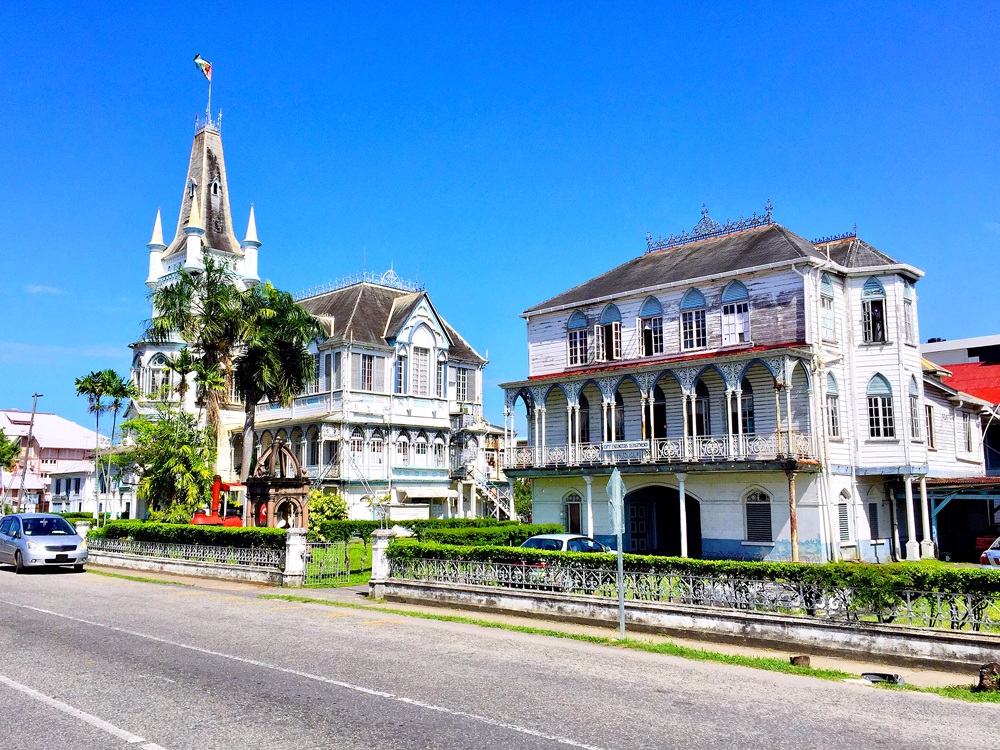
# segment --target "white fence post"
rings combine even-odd
[[[386,554],[389,545],[396,535],[392,529],[376,529],[372,534],[372,572],[370,581],[369,592],[376,599],[382,598],[384,590],[383,581],[390,577],[390,567],[388,558]]]
[[[86,539],[88,533],[93,523],[89,521],[77,521],[75,524],[75,529],[77,534],[82,538]]]
[[[283,587],[302,587],[305,577],[306,536],[307,532],[305,528],[289,528],[286,533],[286,544],[285,565],[282,583]]]

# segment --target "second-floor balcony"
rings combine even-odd
[[[555,468],[581,466],[741,462],[745,463],[816,459],[813,436],[808,433],[791,431],[778,433],[731,435],[703,435],[685,438],[661,438],[646,440],[516,447],[504,451],[504,469]]]

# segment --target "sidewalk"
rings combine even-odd
[[[432,605],[421,605],[392,602],[375,602],[367,599],[368,585],[333,588],[310,588],[292,589],[150,572],[147,577],[151,579],[188,584],[204,589],[244,592],[249,596],[264,594],[298,596],[335,602],[342,604],[443,616],[464,617],[491,622],[606,638],[616,638],[618,628],[587,625]],[[945,671],[896,666],[883,662],[810,655],[812,668],[833,669],[856,674],[864,672],[888,672],[902,675],[907,683],[921,687],[944,687],[972,684],[979,673],[976,667]],[[784,651],[657,635],[648,633],[638,633],[631,637],[656,643],[672,643],[694,649],[732,655],[775,658],[785,660],[792,655],[801,655],[803,651]],[[101,566],[89,566],[95,570],[122,575],[132,572]]]

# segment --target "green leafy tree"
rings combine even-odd
[[[20,442],[19,438],[13,440],[6,437],[4,431],[0,429],[0,468],[8,471],[12,470],[16,463],[20,452]]]
[[[241,480],[245,482],[251,468],[256,406],[264,398],[287,405],[295,396],[303,391],[314,376],[314,362],[306,347],[312,340],[325,335],[325,330],[318,321],[296,304],[292,296],[273,287],[268,281],[245,293],[244,318],[247,323],[243,348],[235,362],[234,380],[237,391],[244,402],[245,416],[241,470]]]
[[[183,347],[179,352],[177,356],[170,358],[166,363],[166,367],[178,375],[178,383],[175,389],[183,409],[189,385],[188,377],[195,368],[195,359],[192,355],[188,347]]]
[[[122,408],[128,403],[130,399],[138,395],[138,390],[130,379],[121,376],[112,369],[106,369],[96,374],[100,382],[100,390],[109,400],[103,408],[105,412],[111,412],[113,416],[111,435],[111,446],[113,450],[115,443],[115,436],[119,414]],[[112,461],[97,457],[97,476],[100,477],[103,468],[104,474],[104,487],[110,487]]]
[[[105,378],[102,372],[97,371],[92,372],[76,379],[75,384],[77,396],[86,396],[88,400],[88,410],[95,415],[95,447],[94,456],[96,475],[99,476],[100,464],[100,444],[99,423],[101,413],[107,411],[108,407],[102,400],[106,394]],[[97,517],[97,495],[99,482],[95,482],[95,520]]]
[[[515,510],[521,520],[526,523],[531,523],[532,515],[532,498],[531,479],[514,479]]]
[[[348,510],[346,502],[342,496],[335,492],[324,492],[318,489],[314,489],[309,492],[308,499],[309,527],[309,535],[321,541],[332,541],[325,538],[321,531],[321,526],[325,521],[347,520],[348,516]]]
[[[214,477],[215,445],[210,429],[199,427],[197,419],[179,408],[162,405],[154,417],[141,416],[122,423],[122,434],[128,441],[113,457],[121,473],[130,472],[141,475],[136,494],[146,501],[155,520],[187,523],[198,507],[209,504],[211,497],[211,488]]]

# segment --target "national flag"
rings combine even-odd
[[[194,61],[196,65],[201,71],[207,80],[211,83],[212,64],[201,57],[200,54],[196,54]]]

